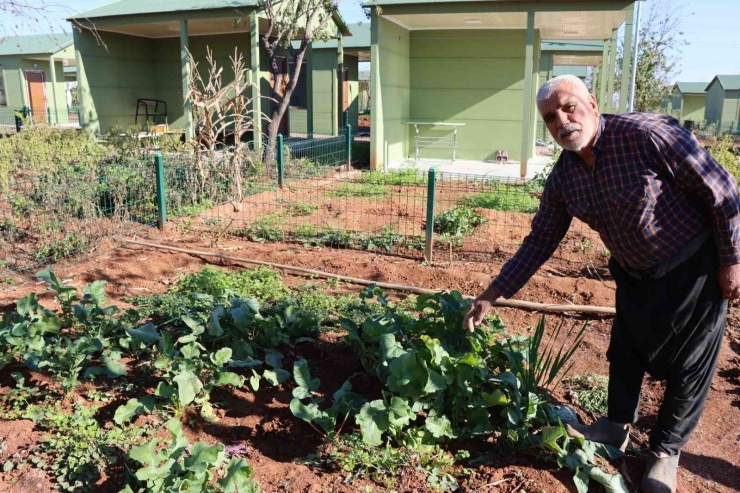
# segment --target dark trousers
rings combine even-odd
[[[727,302],[723,297],[717,278],[719,263],[715,245],[710,238],[694,255],[659,278],[649,277],[635,278],[612,259],[609,266],[616,283],[616,312],[607,357],[610,363],[608,406],[608,420],[619,423],[632,423],[636,420],[642,381],[646,372],[657,379],[666,381],[666,389],[656,424],[650,435],[650,446],[653,451],[676,455],[686,443],[697,425],[705,404],[719,353],[726,322]]]

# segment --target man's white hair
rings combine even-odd
[[[587,93],[588,89],[584,82],[578,77],[574,75],[562,75],[553,78],[543,84],[538,91],[536,98],[537,103],[543,102],[549,98],[558,87],[564,84],[569,84],[583,87]]]

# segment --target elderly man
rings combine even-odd
[[[675,492],[680,451],[698,423],[710,387],[723,336],[729,299],[736,299],[740,293],[740,203],[736,180],[707,153],[693,136],[669,116],[649,114],[599,115],[596,99],[578,77],[561,76],[544,83],[537,96],[538,108],[552,136],[565,149],[545,184],[540,209],[532,221],[532,230],[515,256],[508,262],[487,289],[474,301],[463,324],[472,331],[499,297],[511,298],[554,252],[575,216],[598,232],[612,255],[608,266],[616,283],[616,312],[608,351],[609,369],[608,417],[589,426],[573,424],[568,433],[624,448],[629,438],[629,426],[636,418],[644,372],[667,383],[657,422],[650,435],[650,452],[641,488],[647,492]]]

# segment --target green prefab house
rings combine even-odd
[[[704,120],[705,116],[707,96],[706,90],[708,85],[704,82],[678,82],[675,85],[668,100],[668,105],[667,112],[682,122],[689,121],[697,123]]]
[[[534,154],[536,133],[535,96],[542,79],[540,75],[541,41],[610,40],[602,46],[614,44],[607,78],[613,91],[616,68],[616,31],[627,20],[626,40],[632,40],[633,1],[605,0],[538,1],[500,0],[437,1],[433,0],[372,0],[363,5],[372,9],[371,64],[371,168],[396,167],[410,160],[437,159],[455,164],[459,161],[495,162],[498,151],[507,151],[510,166],[515,163],[515,177],[527,177],[527,163]],[[632,55],[632,42],[627,42],[623,73],[628,74]],[[620,101],[626,102],[629,83],[624,83]]]
[[[370,62],[370,22],[348,25],[352,36],[343,38],[343,56],[341,69],[343,77],[339,78],[336,74],[338,59],[338,40],[334,39],[324,42],[316,42],[309,52],[296,89],[291,99],[290,118],[291,133],[299,135],[306,132],[308,125],[308,107],[313,106],[313,135],[331,135],[336,133],[334,116],[339,112],[348,119],[341,124],[351,124],[355,133],[357,128],[359,96],[359,62]],[[342,84],[342,91],[338,90],[337,84]],[[341,91],[342,101],[337,97]],[[299,44],[294,42],[295,48]]]
[[[704,119],[707,124],[716,125],[719,132],[736,134],[740,133],[740,75],[717,75],[706,87],[706,110],[704,115]]]
[[[121,0],[75,16],[69,20],[88,29],[74,32],[81,111],[81,125],[98,134],[112,127],[132,127],[166,123],[171,130],[184,132],[186,139],[193,135],[195,123],[185,98],[190,82],[189,52],[192,56],[202,77],[206,78],[207,54],[209,50],[219,67],[223,67],[223,85],[234,81],[230,58],[237,53],[242,56],[254,86],[251,90],[255,114],[270,114],[274,102],[268,98],[271,93],[272,79],[269,69],[269,61],[260,36],[267,30],[267,22],[258,0],[183,0],[176,2],[153,2],[149,0]],[[352,35],[339,14],[335,13],[327,28],[331,37],[339,39],[329,72],[337,77],[343,46],[340,38]],[[341,114],[337,104],[326,119],[331,122],[330,132],[337,134],[341,124]],[[286,74],[292,59],[286,51],[278,60]],[[290,134],[290,115],[281,122],[281,133]],[[341,98],[341,85],[333,83],[337,98]],[[262,131],[266,130],[267,121],[262,120]],[[309,101],[308,114],[313,111]],[[314,131],[309,127],[305,130],[310,134]],[[262,139],[254,139],[257,146]]]
[[[70,118],[65,81],[74,80],[73,74],[69,79],[64,70],[74,65],[74,51],[72,34],[43,34],[41,35],[13,37],[4,38],[0,44],[0,125],[15,125],[15,112],[26,108],[27,116],[37,123],[64,124],[76,121],[76,113]]]

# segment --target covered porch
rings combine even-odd
[[[268,56],[260,36],[267,31],[268,23],[256,0],[210,2],[208,6],[195,0],[182,2],[175,10],[170,4],[162,10],[152,9],[140,0],[128,1],[123,0],[82,14],[69,20],[88,29],[75,30],[75,51],[79,85],[81,113],[81,125],[95,133],[102,133],[112,128],[128,129],[135,126],[146,130],[154,125],[164,125],[168,131],[188,139],[194,135],[197,125],[186,97],[191,80],[191,55],[203,80],[207,78],[209,49],[218,67],[222,68],[222,86],[234,81],[231,58],[240,54],[248,71],[249,82],[254,82],[249,95],[254,99],[251,111],[254,115],[269,115],[275,103],[270,97],[273,85]],[[351,35],[338,13],[329,24],[329,35],[338,40],[336,51],[338,57],[342,52],[341,37]],[[333,111],[331,131],[335,135],[340,132],[341,113]],[[291,58],[287,50],[277,58],[287,74]],[[290,137],[290,115],[286,114],[281,124],[282,133]],[[306,70],[312,71],[312,48],[308,47]],[[331,88],[337,98],[341,97],[341,87],[334,83]],[[267,122],[263,117],[260,132],[266,132]],[[259,147],[263,139],[253,136],[255,146]],[[338,77],[338,65],[334,65],[332,74]],[[309,101],[308,114],[314,114]],[[310,118],[308,135],[312,134]],[[302,37],[303,33],[298,31],[296,38]]]
[[[627,46],[623,73],[628,74],[632,55],[632,33],[633,1],[604,0],[559,2],[542,1],[473,1],[440,3],[427,1],[379,0],[366,3],[366,7],[381,7],[372,11],[371,62],[372,99],[371,168],[386,169],[432,160],[455,167],[455,163],[479,162],[482,171],[498,166],[497,155],[504,151],[508,156],[506,176],[529,177],[529,163],[537,154],[535,143],[537,134],[535,96],[546,74],[540,74],[541,40],[566,41],[611,40],[620,26],[627,21]],[[626,103],[628,83],[624,83],[622,101]],[[453,163],[449,140],[455,143],[455,158]],[[458,125],[456,140],[453,134],[452,124]],[[408,124],[427,123],[423,128]],[[608,64],[616,65],[615,55]]]

